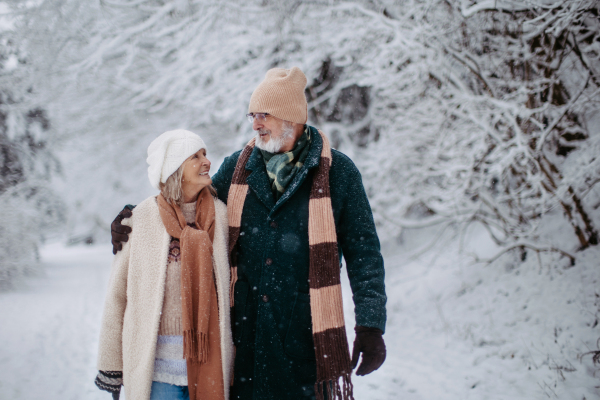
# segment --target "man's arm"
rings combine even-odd
[[[386,317],[386,310],[385,306],[387,298],[385,293],[383,260],[380,250],[380,246],[370,206],[364,189],[359,171],[349,158],[334,150],[333,164],[330,175],[330,185],[332,193],[332,205],[338,216],[336,226],[337,238],[345,260],[355,306],[356,325],[355,330],[356,334],[352,354],[352,368],[355,368],[362,352],[362,361],[356,373],[358,375],[366,375],[379,368],[386,358],[386,349],[382,336],[385,329]]]
[[[375,328],[385,331],[386,315],[386,298],[384,280],[385,275],[383,259],[370,205],[362,183],[362,178],[359,171],[349,158],[334,150],[334,161],[336,165],[332,165],[330,183],[332,194],[332,205],[339,215],[336,227],[336,231],[346,265],[355,304],[356,324],[360,326]]]
[[[212,177],[213,185],[217,191],[217,194],[220,200],[227,204],[227,199],[231,182],[233,175],[241,150],[240,150],[225,158],[219,169]]]

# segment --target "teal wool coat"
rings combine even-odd
[[[234,290],[234,307],[232,323],[236,353],[231,399],[314,399],[314,385],[316,381],[316,366],[313,342],[308,277],[309,265],[308,218],[309,195],[314,171],[318,166],[323,142],[319,135],[313,135],[310,149],[305,163],[280,199],[276,203],[260,150],[255,148],[245,168],[253,172],[247,178],[249,189],[244,205],[237,251],[238,278]],[[348,157],[332,148],[332,165],[330,171],[330,189],[340,257],[344,257],[353,294],[357,325],[385,329],[386,316],[383,260],[371,210],[358,169]],[[233,173],[241,150],[225,159],[219,170],[212,178],[220,199],[226,203]]]

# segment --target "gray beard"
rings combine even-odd
[[[283,130],[282,135],[277,138],[272,137],[270,130],[266,130],[260,129],[257,131],[255,145],[260,149],[270,153],[279,153],[281,149],[285,144],[287,140],[293,136],[293,126],[284,126]],[[270,140],[266,142],[262,139],[260,135],[261,133],[265,133],[270,136]]]

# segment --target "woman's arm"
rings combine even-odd
[[[116,254],[113,260],[111,272],[105,304],[101,328],[98,357],[98,369],[101,371],[122,371],[123,367],[122,340],[122,336],[124,315],[127,303],[127,286],[128,270],[130,255],[130,242],[126,242],[123,246],[122,250]],[[131,226],[131,218],[123,221],[124,224]]]

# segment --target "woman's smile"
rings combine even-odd
[[[206,156],[206,149],[202,149],[197,152],[186,159],[183,164],[182,188],[184,195],[184,202],[188,202],[195,201],[199,193],[203,188],[212,184],[212,180],[209,175],[211,163]]]

